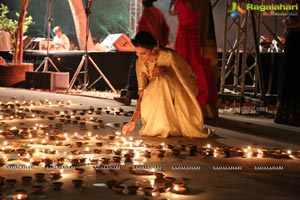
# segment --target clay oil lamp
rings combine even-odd
[[[125,155],[125,161],[123,162],[128,163],[133,163],[133,160],[131,156],[130,155],[128,156]],[[127,155],[128,155],[128,154],[127,153]]]
[[[10,131],[12,134],[16,134],[15,135],[19,133],[19,129],[16,127],[12,127],[11,129],[10,127]]]
[[[6,158],[0,158],[0,167],[4,166],[5,164],[6,166]]]
[[[120,163],[121,161],[121,157],[119,156],[113,156],[113,161],[116,163]]]
[[[16,185],[17,181],[16,179],[6,179],[6,185],[10,187],[14,187]]]
[[[35,194],[40,194],[44,188],[44,186],[42,185],[33,185],[32,188],[32,193]]]
[[[98,140],[102,140],[104,138],[102,136],[98,135],[97,134],[95,138]]]
[[[125,187],[126,186],[120,185],[116,185],[112,186],[112,189],[117,193],[122,193]]]
[[[61,179],[61,172],[57,170],[55,171],[53,171],[49,174],[51,174],[51,178],[55,180],[59,179],[60,177]]]
[[[110,154],[114,151],[112,149],[105,149],[105,154]]]
[[[123,149],[119,148],[115,150],[114,151],[115,155],[119,155],[118,156],[122,154],[122,150]]]
[[[110,158],[101,158],[101,164],[105,165],[109,164]]]
[[[82,186],[83,182],[83,180],[81,179],[74,179],[73,178],[72,183],[75,188],[80,188]]]
[[[165,151],[163,150],[158,150],[158,156],[157,154],[158,158],[162,158],[165,157]]]
[[[93,166],[93,168],[97,175],[98,174],[104,174],[104,165],[95,165],[97,166]]]
[[[6,139],[13,139],[14,138],[14,134],[12,133],[5,133],[4,135]]]
[[[31,159],[31,161],[30,161],[33,166],[38,166],[42,161],[38,159]]]
[[[21,133],[20,131],[20,134],[23,140],[24,139],[28,139],[32,138],[32,134],[30,134],[30,133],[26,131],[22,131]]]
[[[136,171],[138,170],[134,169],[131,165],[130,167],[128,167],[129,172],[132,174],[136,174]]]
[[[36,182],[44,182],[45,180],[45,173],[35,173],[34,175],[36,179]]]
[[[164,180],[164,177],[163,179],[164,175],[164,174],[160,172],[155,172],[154,174],[156,178],[155,180]]]
[[[60,141],[56,141],[55,144],[57,146],[62,146],[63,144],[64,143]]]
[[[80,142],[76,142],[76,146],[78,147],[82,147],[83,143],[79,141]]]
[[[109,135],[108,138],[110,140],[114,140],[116,136],[114,135]]]
[[[23,185],[30,185],[33,178],[32,176],[22,176],[22,179]]]
[[[44,158],[42,161],[44,162],[45,166],[46,167],[50,166],[53,162],[53,160],[49,158]]]
[[[112,188],[113,186],[117,185],[117,181],[115,180],[108,180],[106,183],[106,184],[108,188]]]
[[[85,169],[84,168],[76,167],[75,166],[74,172],[79,175],[82,175],[84,173]]]
[[[50,120],[54,120],[55,118],[55,116],[48,116],[49,121]]]
[[[96,154],[101,154],[102,150],[100,149],[93,149],[93,153]]]
[[[96,146],[102,147],[103,146],[103,142],[96,142]]]
[[[167,176],[168,177],[164,177],[165,182],[166,180],[166,185],[167,187],[171,187],[174,181],[176,181],[176,178]]]
[[[75,120],[78,120],[76,121],[81,120],[81,117],[79,116],[75,116]]]
[[[70,161],[70,162],[72,166],[76,166],[79,165],[79,160],[76,158],[72,158]]]
[[[149,186],[150,187],[145,187],[144,186],[143,191],[146,196],[152,196],[152,194],[154,190],[154,188]]]
[[[86,122],[84,121],[80,121],[79,124],[81,126],[85,126],[86,124]]]
[[[127,185],[128,194],[135,195],[137,194],[137,189],[138,191],[139,187],[135,185],[129,185],[128,187]]]
[[[28,195],[26,194],[18,193],[20,194],[14,194],[13,196],[13,200],[27,200],[28,199]]]
[[[87,140],[91,140],[91,138],[92,134],[90,132],[82,137],[84,138],[82,139]]]
[[[146,150],[143,152],[143,156],[147,158],[151,158],[151,151]]]
[[[96,129],[94,130],[98,129],[98,125],[97,124],[94,124],[92,125],[93,129]]]
[[[182,181],[174,181],[172,184],[171,192],[178,194],[183,194],[185,193],[187,189]]]
[[[62,186],[63,186],[63,182],[57,181],[53,182],[51,184],[52,189],[56,191],[60,191]]]
[[[90,154],[91,152],[90,148],[88,147],[86,147],[84,151],[85,154]]]
[[[190,149],[189,150],[189,155],[192,156],[196,156],[198,151],[198,147],[196,145],[192,145]]]

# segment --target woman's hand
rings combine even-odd
[[[152,78],[153,78],[157,77],[160,73],[165,72],[169,71],[168,70],[168,68],[166,67],[154,67],[152,71]]]
[[[124,125],[122,131],[123,134],[129,135],[134,129],[136,125],[137,124],[133,121],[130,121]]]

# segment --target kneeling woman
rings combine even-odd
[[[187,63],[178,53],[171,49],[160,46],[151,34],[147,32],[138,32],[132,41],[138,58],[136,62],[136,68],[139,91],[139,98],[137,102],[136,110],[129,122],[123,126],[123,133],[128,134],[133,131],[139,118],[141,117],[142,127],[139,133],[144,136],[159,136],[165,138],[169,136],[182,136],[192,138],[206,138],[210,135],[204,125],[203,114],[196,98],[197,89],[194,84],[195,78],[191,68]]]

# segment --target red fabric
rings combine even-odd
[[[156,7],[154,6],[150,6],[152,7],[147,7],[144,9],[141,17],[138,24],[138,30],[141,31],[145,31],[150,32],[159,43],[164,46],[169,44],[169,34],[170,30],[162,12]]]
[[[217,86],[216,81],[211,71],[210,60],[203,58],[201,54],[201,42],[199,36],[201,34],[200,25],[200,12],[192,12],[190,8],[184,3],[184,0],[177,0],[175,4],[175,8],[178,13],[178,28],[176,36],[175,44],[174,49],[184,58],[192,68],[196,75],[197,76],[196,85],[198,89],[198,94],[197,98],[201,106],[202,105],[212,103],[216,103],[218,99],[217,94]]]

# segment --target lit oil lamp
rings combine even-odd
[[[27,200],[28,196],[27,194],[20,194],[22,193],[13,195],[13,200]]]
[[[246,147],[248,148],[244,148],[243,152],[244,151],[243,157],[245,158],[249,158],[252,157],[253,152],[251,146]]]
[[[56,171],[52,171],[51,174],[51,178],[55,180],[61,178],[61,171],[57,170]]]
[[[186,187],[183,185],[184,186],[174,185],[173,186],[171,190],[173,193],[180,194],[184,194],[186,191]]]

